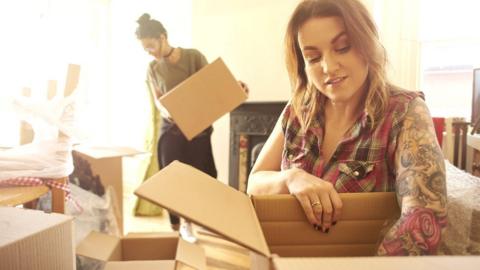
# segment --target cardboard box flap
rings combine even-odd
[[[363,193],[340,193],[339,195],[343,203],[343,207],[342,211],[341,220],[381,220],[398,218],[400,214],[400,210],[394,192],[367,192]],[[263,222],[268,221],[305,221],[306,219],[303,209],[297,199],[292,195],[264,195],[260,196],[251,196],[259,220]]]
[[[135,192],[136,195],[171,211],[243,246],[266,256],[271,256],[255,212],[248,196],[222,183],[208,175],[190,166],[178,161],[174,161],[141,185]]]
[[[74,147],[75,151],[82,153],[96,159],[110,158],[114,157],[129,156],[145,153],[136,149],[128,147],[110,146],[94,146],[82,145],[78,145]]]
[[[104,270],[160,270],[175,270],[175,261],[173,260],[165,261],[133,261],[111,262],[106,262]]]
[[[54,213],[47,214],[42,211],[16,208],[12,207],[0,207],[0,247],[7,246],[21,239],[23,239],[35,234],[45,231],[58,224],[62,224],[70,221],[74,218],[65,215]],[[43,222],[35,222],[40,219]]]
[[[193,268],[199,270],[206,270],[206,258],[205,253],[203,248],[199,246],[185,241],[181,238],[179,238],[176,255],[176,260]]]
[[[104,234],[92,231],[82,242],[80,242],[76,249],[76,254],[79,255],[90,258],[103,261],[116,260],[120,260],[122,256],[121,251],[120,239],[117,237]]]
[[[221,58],[219,58],[203,68],[181,83],[171,91],[161,97],[160,102],[167,110],[184,135],[190,140],[208,127],[223,115],[231,111],[247,99],[247,96],[237,82]]]

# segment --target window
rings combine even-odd
[[[426,95],[426,101],[433,116],[450,117],[463,117],[468,121],[471,115],[472,93],[472,79],[473,69],[480,66],[480,30],[476,20],[480,6],[480,2],[476,1],[462,0],[453,1],[422,0],[420,5],[420,24],[421,56],[421,89]]]

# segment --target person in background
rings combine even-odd
[[[151,93],[156,107],[160,112],[162,119],[162,124],[159,136],[158,147],[158,160],[159,168],[162,169],[173,161],[177,160],[190,165],[206,173],[215,178],[217,177],[217,172],[212,152],[211,139],[213,128],[210,126],[190,141],[185,137],[164,108],[159,102],[159,98],[166,93],[208,64],[204,55],[199,50],[177,47],[173,47],[168,40],[168,33],[161,22],[151,18],[149,14],[145,13],[137,20],[138,24],[136,31],[136,36],[147,53],[155,58],[150,63],[147,70],[147,85]],[[179,230],[183,237],[187,240],[193,240],[191,233],[191,226],[189,222],[184,222],[181,227],[179,217],[170,213],[169,215],[171,224],[173,230]],[[248,86],[239,80],[240,85],[248,95]]]
[[[292,95],[254,165],[248,180],[248,193],[256,195],[290,193],[298,199],[309,221],[317,229],[327,234],[340,218],[342,213],[342,202],[338,194],[342,192],[395,192],[402,215],[389,230],[378,248],[377,255],[418,255],[435,254],[441,241],[441,235],[446,226],[446,183],[444,157],[436,139],[431,116],[421,93],[403,90],[388,81],[385,73],[386,53],[379,41],[377,29],[367,9],[357,0],[307,0],[299,3],[289,21],[285,37],[286,63],[293,90]]]

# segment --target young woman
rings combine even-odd
[[[268,194],[291,193],[299,200],[309,221],[326,234],[341,216],[342,204],[338,192],[351,192],[395,191],[401,211],[401,217],[388,232],[378,250],[379,255],[408,255],[435,254],[441,239],[441,233],[446,225],[446,192],[444,160],[435,136],[432,120],[421,93],[402,90],[388,82],[385,73],[386,56],[373,21],[365,7],[357,0],[307,0],[301,2],[291,16],[285,38],[287,66],[293,89],[292,97],[254,165],[249,179],[248,193],[253,194]]]
[[[212,127],[208,128],[190,141],[187,140],[178,127],[171,119],[158,100],[161,96],[202,68],[207,65],[207,61],[204,55],[196,49],[186,49],[178,47],[174,47],[169,44],[167,31],[159,21],[150,18],[150,14],[144,14],[137,21],[139,25],[136,31],[136,35],[146,52],[155,58],[148,66],[147,77],[147,84],[150,90],[157,109],[160,110],[162,117],[162,124],[160,132],[160,138],[158,142],[158,161],[160,169],[166,166],[173,161],[177,160],[191,165],[215,178],[217,177],[217,173],[212,153],[211,141]],[[180,222],[178,216],[170,214],[171,225],[174,230],[178,230]]]

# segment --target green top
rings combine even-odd
[[[173,89],[179,84],[208,64],[208,63],[204,55],[196,49],[185,49],[178,47],[181,51],[180,58],[175,64],[163,59],[157,60],[153,60],[149,65],[147,73],[147,84],[151,92],[154,90],[162,95]],[[165,118],[162,118],[163,122],[161,127],[160,136],[176,125]],[[201,136],[212,133],[212,128],[210,127],[197,136]]]
[[[208,64],[205,56],[195,49],[187,49],[179,48],[181,51],[180,59],[175,63],[171,63],[163,59],[152,61],[149,65],[147,76],[147,83],[150,89],[160,90],[159,91],[162,95],[169,91],[199,70]]]
[[[154,101],[155,97],[152,94],[152,90],[158,90],[162,95],[169,91],[207,64],[207,60],[198,50],[192,49],[181,49],[181,55],[179,61],[174,64],[168,62],[163,59],[159,61],[155,60],[150,63],[147,72],[147,84],[149,91],[151,115],[150,124],[147,130],[147,134],[145,142],[145,149],[152,153],[151,158],[141,165],[141,171],[145,171],[144,180],[149,178],[159,171],[157,149],[160,127],[160,112],[156,109]],[[142,216],[153,216],[162,214],[162,209],[155,205],[145,200],[138,200],[135,209],[135,214]],[[174,125],[164,119],[162,126],[162,132]]]

